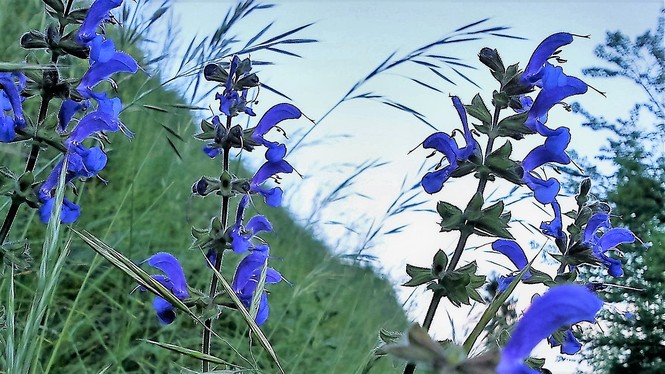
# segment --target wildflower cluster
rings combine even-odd
[[[221,196],[221,215],[212,218],[210,226],[206,229],[193,228],[194,246],[206,252],[206,256],[216,272],[221,269],[224,253],[228,250],[245,256],[237,266],[231,287],[246,309],[255,309],[255,322],[259,325],[265,323],[269,315],[268,295],[263,285],[279,283],[283,279],[280,273],[267,265],[270,254],[269,245],[258,235],[263,232],[272,232],[272,225],[264,215],[255,215],[247,220],[245,216],[254,196],[260,196],[267,205],[275,207],[281,204],[283,190],[278,186],[265,186],[268,179],[278,181],[280,173],[293,173],[294,169],[284,158],[287,150],[285,144],[265,138],[272,128],[284,133],[277,125],[284,120],[300,118],[301,112],[292,104],[278,104],[268,110],[254,127],[245,129],[239,124],[232,123],[238,115],[255,116],[252,100],[248,100],[248,92],[260,85],[258,78],[252,71],[250,58],[241,59],[234,55],[227,65],[209,64],[204,68],[204,75],[207,80],[219,83],[223,91],[216,94],[220,113],[209,120],[201,120],[200,131],[195,137],[207,143],[202,147],[203,154],[212,159],[222,158],[222,174],[218,177],[202,176],[192,187],[192,193],[197,196]],[[152,276],[174,293],[181,301],[189,298],[182,268],[171,254],[159,253],[146,260],[149,264],[161,270],[165,275]],[[251,152],[258,147],[265,147],[265,161],[251,178],[243,178],[229,173],[230,154],[234,148]],[[208,297],[198,291],[196,300],[187,300],[192,304],[217,310],[219,305],[229,306],[233,303],[224,302],[224,294],[217,294],[217,277],[213,275]],[[154,306],[161,323],[172,323],[174,314],[174,307],[156,296]],[[239,197],[234,222],[228,222],[230,199]],[[167,261],[170,266],[160,266],[160,261]]]
[[[570,129],[563,126],[555,128],[547,124],[548,114],[555,106],[571,96],[585,93],[589,86],[578,78],[566,75],[561,66],[555,66],[551,61],[566,62],[559,57],[560,48],[572,42],[575,36],[568,33],[557,33],[548,37],[536,48],[524,70],[520,71],[517,64],[506,67],[495,49],[483,48],[479,55],[480,61],[488,67],[501,88],[493,93],[492,102],[495,112],[490,112],[480,95],[475,96],[470,105],[463,105],[458,97],[451,98],[461,120],[464,145],[460,146],[450,134],[439,132],[428,137],[421,145],[444,155],[442,160],[422,178],[422,187],[430,194],[440,191],[447,180],[473,174],[478,180],[476,192],[464,210],[444,201],[438,203],[437,210],[441,218],[441,231],[460,231],[460,237],[452,257],[441,251],[436,254],[431,269],[407,265],[408,281],[405,286],[428,285],[434,296],[422,327],[428,329],[441,299],[446,297],[453,305],[470,304],[470,299],[483,302],[478,290],[485,282],[485,276],[476,274],[476,261],[457,267],[470,235],[477,235],[497,238],[490,244],[493,250],[506,256],[516,267],[516,272],[499,277],[499,295],[488,308],[488,312],[503,303],[519,283],[544,285],[552,289],[535,299],[514,330],[498,358],[490,360],[499,373],[536,373],[543,365],[529,367],[524,361],[538,342],[546,338],[553,347],[559,346],[563,354],[575,354],[581,347],[572,328],[581,321],[593,322],[603,303],[596,294],[603,288],[598,281],[578,280],[580,265],[604,266],[610,276],[622,276],[621,260],[612,254],[621,254],[616,245],[633,242],[636,238],[628,229],[611,227],[609,205],[589,197],[590,179],[583,180],[576,198],[577,208],[563,214],[559,198],[561,186],[559,179],[543,177],[543,167],[569,164],[571,160],[566,151],[571,139]],[[555,216],[552,220],[540,223],[540,234],[553,240],[559,252],[551,254],[560,264],[554,277],[531,266],[525,253],[510,232],[511,215],[501,201],[485,207],[484,194],[487,183],[502,179],[518,186],[526,186],[538,203],[550,208]],[[523,139],[527,135],[543,136],[543,143],[532,150],[520,161],[511,159],[512,145],[510,139],[495,150],[494,145],[501,138]],[[464,359],[452,364],[449,359],[429,357],[424,364],[440,369],[471,370],[477,363]],[[464,343],[462,356],[466,356],[490,319],[490,315],[479,323]],[[404,373],[412,373],[419,358],[403,352],[394,345],[387,345],[384,350],[410,360]],[[466,113],[481,123],[473,123],[476,133],[470,131]],[[510,108],[516,113],[501,118],[501,111]],[[484,151],[476,138],[487,137]],[[572,222],[564,229],[563,216],[570,218]]]
[[[131,137],[131,133],[118,118],[123,105],[118,97],[108,97],[106,93],[93,90],[101,81],[110,81],[115,89],[115,83],[109,78],[119,72],[136,73],[139,66],[130,55],[116,50],[113,41],[101,31],[105,23],[113,23],[113,17],[109,12],[122,4],[122,0],[96,0],[89,9],[71,9],[72,2],[68,1],[66,6],[59,0],[45,1],[49,13],[58,19],[57,23],[50,24],[44,33],[34,30],[24,34],[21,39],[21,45],[27,49],[45,49],[51,54],[51,63],[44,67],[42,76],[29,79],[22,73],[0,73],[0,108],[0,141],[6,143],[33,139],[34,143],[26,168],[26,174],[32,174],[41,145],[45,144],[55,148],[64,155],[43,182],[30,184],[31,194],[14,192],[14,197],[21,196],[28,205],[39,208],[39,217],[44,223],[48,222],[55,203],[53,195],[63,168],[66,164],[65,181],[76,192],[73,182],[98,177],[99,172],[107,165],[107,155],[104,151],[103,143],[108,140],[105,134],[119,130]],[[66,56],[89,60],[89,68],[81,78],[74,81],[61,77],[59,59]],[[41,110],[38,121],[26,121],[20,104],[25,98],[35,96],[37,92],[41,97]],[[62,223],[73,223],[80,215],[80,207],[65,197],[59,217]],[[55,126],[44,124],[49,105],[53,99],[61,100]],[[70,130],[70,125],[78,113],[88,111]],[[55,134],[45,133],[41,127],[54,128]],[[80,26],[64,35],[69,24]],[[88,145],[87,139],[93,140],[97,145]],[[5,112],[12,110],[13,117],[7,116]]]

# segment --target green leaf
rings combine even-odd
[[[483,197],[481,193],[476,193],[472,198],[468,204],[464,211],[464,218],[470,222],[474,222],[479,219],[482,215],[481,210],[484,201]]]
[[[458,268],[451,272],[446,272],[438,284],[432,284],[429,288],[436,292],[441,292],[441,294],[449,299],[452,304],[458,307],[462,304],[470,305],[470,298],[481,303],[484,302],[481,296],[476,290],[484,285],[486,277],[483,275],[476,275],[477,265],[475,261]]]
[[[437,278],[432,274],[432,270],[428,268],[419,267],[407,264],[406,269],[407,274],[412,278],[401,286],[408,287],[413,287],[421,285],[430,282]]]
[[[530,269],[531,276],[527,279],[523,279],[523,284],[543,284],[549,287],[553,286],[556,284],[552,278],[548,274],[541,271],[535,269],[534,267]]]
[[[511,216],[509,212],[503,213],[504,206],[503,201],[498,201],[498,202],[482,210],[481,218],[475,222],[474,229],[474,233],[483,236],[496,236],[508,239],[515,239],[508,230],[508,225]]]
[[[464,227],[464,221],[463,212],[459,208],[452,204],[442,201],[437,204],[437,211],[442,219],[440,224],[441,228],[441,232],[446,232],[455,230],[459,230]]]
[[[521,165],[509,158],[512,152],[512,145],[510,141],[506,141],[504,145],[497,149],[488,156],[485,162],[485,164],[493,174],[515,184],[520,185],[522,184],[523,170]]]
[[[479,94],[476,94],[472,100],[471,105],[465,105],[466,110],[469,115],[481,121],[482,125],[474,125],[481,133],[488,134],[491,127],[492,120],[492,116],[489,111],[482,98]]]
[[[497,126],[497,135],[500,137],[510,137],[517,140],[523,139],[525,134],[526,135],[532,134],[536,133],[524,125],[524,123],[528,116],[528,112],[524,112],[507,117],[502,119]]]

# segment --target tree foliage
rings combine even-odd
[[[660,16],[655,30],[648,31],[632,40],[620,31],[608,32],[605,44],[597,47],[596,55],[609,63],[609,67],[595,67],[584,70],[587,75],[617,79],[626,78],[638,85],[645,94],[646,101],[635,104],[628,117],[609,121],[591,114],[578,107],[576,109],[587,117],[589,126],[595,130],[611,130],[613,136],[601,157],[612,162],[619,169],[609,180],[602,192],[613,206],[613,214],[624,218],[624,222],[645,244],[637,243],[626,253],[625,275],[605,290],[608,301],[618,302],[616,310],[608,308],[601,318],[602,331],[590,337],[590,348],[584,357],[596,373],[665,373],[665,298],[663,294],[665,283],[665,71],[665,9]]]

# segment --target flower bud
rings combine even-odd
[[[481,62],[482,63],[490,68],[493,72],[505,72],[505,68],[503,63],[497,50],[485,47],[486,48],[482,48],[478,56]]]

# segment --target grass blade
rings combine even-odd
[[[163,343],[146,339],[141,339],[141,341],[178,353],[203,361],[207,361],[215,364],[231,366],[238,368],[240,367],[217,357],[210,355],[201,353],[201,352],[176,345],[167,343]]]

